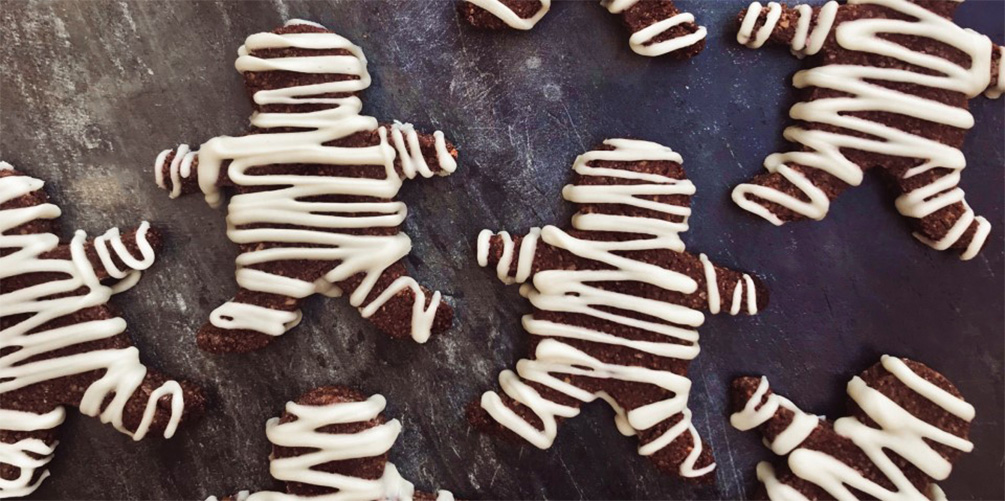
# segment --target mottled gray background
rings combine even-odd
[[[977,124],[968,141],[964,184],[972,206],[995,226],[989,243],[979,258],[965,263],[915,242],[877,178],[843,196],[825,222],[777,228],[736,208],[727,197],[732,186],[759,172],[764,156],[783,147],[781,133],[792,97],[788,81],[800,63],[782,48],[749,51],[735,44],[733,18],[747,0],[680,1],[710,29],[708,49],[688,63],[634,56],[619,21],[593,2],[559,2],[532,33],[480,34],[457,22],[452,1],[64,2],[2,0],[0,53],[1,157],[48,182],[48,191],[63,208],[65,234],[78,227],[94,233],[146,219],[166,230],[168,244],[140,285],[117,299],[144,360],[165,372],[199,382],[213,395],[208,415],[167,442],[153,437],[137,444],[97,421],[70,412],[51,473],[35,498],[198,498],[245,489],[278,488],[269,476],[264,424],[286,401],[315,386],[337,383],[388,396],[387,416],[402,419],[405,429],[391,456],[405,476],[427,489],[443,486],[467,498],[743,498],[752,492],[754,464],[769,455],[755,435],[728,427],[727,388],[731,377],[765,373],[777,388],[811,411],[841,416],[846,380],[887,353],[916,358],[945,373],[978,409],[971,434],[977,450],[964,458],[944,486],[951,498],[1003,499],[1003,234],[1003,104],[979,98],[972,103]],[[160,149],[242,131],[250,110],[232,60],[246,35],[271,29],[293,16],[321,22],[364,47],[375,83],[365,95],[368,114],[444,130],[461,147],[461,168],[451,177],[406,184],[402,195],[413,212],[406,226],[416,245],[410,260],[420,280],[443,291],[458,313],[455,328],[423,346],[389,339],[368,325],[344,300],[311,299],[302,325],[268,348],[249,355],[212,357],[196,349],[193,332],[233,290],[233,248],[224,235],[224,212],[211,209],[197,196],[171,202],[154,184],[151,165]],[[681,152],[698,192],[687,244],[722,263],[761,274],[772,288],[772,305],[754,318],[711,317],[703,328],[702,354],[692,366],[696,425],[716,450],[718,488],[693,488],[661,475],[615,430],[610,409],[594,404],[565,426],[551,451],[493,440],[468,428],[462,408],[495,383],[496,374],[519,358],[526,342],[518,321],[526,306],[513,288],[505,288],[473,259],[473,239],[481,228],[523,231],[534,225],[566,222],[570,209],[559,197],[573,158],[604,138],[628,135],[664,143]],[[960,22],[1003,42],[1005,8],[1000,1],[969,1],[959,11]]]

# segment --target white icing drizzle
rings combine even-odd
[[[816,426],[816,417],[805,414],[785,399],[774,394],[757,408],[769,386],[764,378],[743,410],[730,417],[732,425],[744,431],[769,421],[781,404],[796,414],[791,424],[779,435],[771,446],[776,455],[788,454],[788,466],[795,475],[821,488],[836,499],[856,499],[849,487],[881,500],[903,499],[934,500],[941,491],[936,485],[923,492],[916,488],[885,452],[894,452],[934,480],[945,480],[951,472],[951,464],[929,444],[935,443],[969,453],[974,445],[966,439],[947,432],[913,415],[877,390],[868,386],[860,377],[854,377],[848,385],[848,394],[869,418],[877,424],[878,428],[868,426],[854,417],[844,417],[834,421],[834,432],[850,440],[865,453],[895,489],[889,490],[867,479],[855,469],[824,452],[799,446]],[[919,376],[900,358],[883,355],[881,366],[914,392],[968,423],[976,415],[972,406]],[[770,499],[803,499],[794,495],[793,489],[779,482],[770,466],[762,463],[758,468],[758,478],[766,485]],[[811,419],[815,427],[808,427]]]
[[[695,477],[709,473],[715,465],[694,468],[703,448],[686,405],[691,383],[686,377],[667,371],[605,363],[561,340],[568,339],[626,347],[656,356],[690,360],[699,354],[697,327],[704,322],[704,314],[691,308],[598,288],[597,283],[633,281],[687,294],[695,293],[699,283],[681,273],[625,257],[623,252],[653,249],[685,250],[679,233],[687,230],[690,208],[654,201],[652,197],[660,195],[692,195],[696,189],[690,181],[653,174],[594,166],[594,161],[663,161],[682,162],[681,156],[664,146],[644,141],[613,139],[604,142],[614,150],[591,151],[577,158],[573,169],[580,175],[646,181],[642,184],[568,185],[563,190],[563,198],[576,204],[613,204],[628,205],[675,216],[681,221],[580,212],[571,220],[575,230],[640,234],[646,237],[620,241],[579,239],[552,225],[533,230],[522,240],[518,254],[508,233],[499,234],[503,249],[497,269],[500,280],[509,283],[528,280],[539,241],[582,258],[605,263],[610,270],[538,270],[530,283],[524,283],[520,291],[538,310],[582,314],[671,338],[678,342],[656,342],[631,340],[593,329],[540,320],[529,314],[523,317],[523,328],[532,335],[548,337],[537,345],[534,358],[518,361],[516,372],[504,371],[498,376],[503,393],[533,411],[544,424],[540,430],[507,407],[496,392],[485,393],[480,404],[494,419],[539,448],[549,448],[557,435],[557,419],[577,416],[580,409],[550,402],[524,381],[534,382],[584,402],[592,402],[598,397],[611,403],[618,413],[616,421],[622,434],[637,434],[681,413],[682,419],[662,435],[638,448],[641,455],[652,455],[683,434],[689,435],[692,449],[679,468],[682,476]],[[589,393],[566,380],[570,376],[629,381],[654,385],[673,393],[673,397],[630,410],[621,409],[609,395]],[[478,237],[478,260],[486,267],[492,234],[485,230]],[[660,321],[640,320],[598,308],[602,306],[645,314]],[[519,254],[515,277],[508,276],[515,255]],[[715,283],[714,268],[710,282]]]
[[[348,80],[259,91],[252,97],[257,104],[329,104],[332,108],[302,113],[254,113],[249,121],[258,129],[303,128],[302,132],[261,133],[238,137],[219,136],[203,144],[198,151],[198,183],[210,206],[218,206],[222,196],[216,184],[226,161],[228,179],[240,187],[268,186],[272,189],[234,195],[228,206],[228,237],[237,244],[281,243],[285,246],[246,252],[237,257],[237,283],[245,289],[299,299],[321,292],[334,297],[342,293],[334,284],[361,273],[365,278],[348,299],[368,319],[401,290],[410,290],[415,294],[410,331],[415,342],[426,342],[442,296],[436,291],[426,308],[427,297],[413,277],[401,276],[371,302],[365,302],[385,270],[411,252],[411,240],[402,232],[387,236],[355,235],[330,231],[399,226],[408,212],[404,202],[394,201],[403,181],[393,165],[397,157],[406,179],[450,174],[457,168],[441,131],[434,134],[439,172],[433,172],[420,152],[418,134],[411,125],[395,122],[390,128],[378,127],[377,119],[361,115],[362,101],[356,97],[335,98],[315,96],[328,93],[350,93],[363,90],[371,83],[362,49],[335,33],[258,33],[248,37],[234,66],[241,72],[286,71],[309,74],[344,74],[359,78]],[[231,301],[217,308],[209,318],[214,326],[225,329],[246,329],[273,336],[281,335],[299,323],[300,311],[282,311]],[[248,173],[249,169],[275,163],[378,166],[385,168],[383,178],[331,177],[286,174]],[[338,262],[323,278],[313,283],[249,268],[254,265],[285,260],[316,260]],[[352,55],[271,58],[265,59],[251,55],[251,51],[290,47],[305,49],[344,49]],[[367,147],[336,147],[323,144],[361,132],[378,130],[381,144]],[[170,167],[173,194],[181,190],[174,173],[187,178],[195,153],[182,154],[183,144]],[[373,197],[373,202],[309,202],[303,198],[335,195]],[[261,227],[239,229],[239,225],[293,225],[297,228]],[[158,157],[154,170],[160,173],[167,152]],[[288,24],[316,24],[295,20]]]
[[[413,499],[414,485],[403,478],[393,464],[387,463],[383,474],[379,479],[371,480],[314,469],[325,463],[380,456],[388,452],[394,444],[402,428],[401,423],[395,419],[357,433],[339,434],[317,431],[326,426],[366,422],[376,418],[384,409],[386,402],[382,395],[374,395],[364,401],[335,403],[321,406],[301,405],[291,401],[286,404],[286,411],[297,419],[282,424],[279,418],[272,418],[266,424],[266,435],[274,446],[315,449],[309,452],[295,456],[271,459],[270,473],[279,481],[301,483],[338,490],[329,494],[312,497],[305,497],[270,491],[250,493],[243,491],[237,498],[249,501],[279,501],[309,499],[321,501],[355,501],[374,500],[409,501]],[[453,497],[449,491],[440,490],[437,497],[437,501],[452,501]]]
[[[905,216],[920,219],[958,202],[964,202],[965,212],[941,240],[933,241],[917,233],[918,240],[942,251],[955,244],[974,220],[980,226],[961,259],[973,258],[982,246],[990,230],[990,224],[982,217],[976,217],[964,200],[964,193],[958,186],[960,170],[966,166],[965,157],[960,150],[926,138],[872,121],[846,115],[851,112],[876,111],[894,113],[968,130],[975,122],[967,110],[878,86],[869,81],[907,82],[964,94],[972,98],[987,88],[990,81],[991,43],[989,39],[906,0],[850,0],[849,4],[869,4],[882,6],[915,20],[873,18],[842,22],[835,30],[836,41],[844,49],[886,56],[933,71],[933,75],[893,68],[832,64],[801,71],[794,76],[793,83],[797,88],[817,87],[847,93],[852,97],[819,99],[794,105],[789,113],[794,120],[839,127],[878,138],[872,139],[793,126],[785,129],[786,140],[804,145],[809,151],[777,153],[765,158],[765,168],[784,177],[804,194],[808,202],[769,187],[750,184],[739,185],[733,192],[733,200],[743,208],[777,225],[784,221],[749,196],[775,203],[810,219],[822,220],[831,205],[824,191],[787,164],[792,163],[824,171],[855,187],[862,183],[863,169],[844,156],[842,148],[892,156],[923,159],[918,166],[907,171],[906,178],[937,168],[952,169],[950,173],[925,186],[897,198],[897,209]],[[817,53],[833,22],[837,7],[832,2],[821,8],[813,34],[808,36],[810,11],[801,7],[797,35],[793,41],[793,50],[802,55]],[[970,66],[961,66],[939,57],[915,51],[881,38],[889,33],[929,38],[960,50],[971,58]],[[756,35],[751,32],[762,8],[756,2],[750,6],[741,24],[738,40],[751,47],[761,46],[774,28],[781,13],[781,7],[771,2],[765,26]]]
[[[501,20],[511,28],[521,30],[531,30],[545,15],[550,10],[551,0],[539,0],[541,5],[540,9],[530,18],[522,18],[515,12],[499,0],[464,0],[488,12]]]
[[[28,438],[12,443],[0,442],[0,463],[10,465],[19,469],[18,477],[13,479],[0,478],[0,498],[23,497],[35,491],[50,474],[48,470],[43,471],[33,483],[37,470],[51,462],[58,441],[50,445],[39,439]],[[49,430],[57,427],[65,420],[65,413],[63,407],[56,407],[52,411],[42,414],[4,409],[0,409],[0,429],[15,432],[27,432]]]
[[[631,50],[640,55],[650,57],[661,56],[691,46],[705,39],[707,34],[706,28],[700,25],[694,33],[688,34],[653,43],[658,38],[667,31],[679,25],[695,22],[695,17],[689,13],[680,13],[652,24],[632,34],[629,40]],[[530,18],[522,18],[499,0],[464,0],[483,9],[501,20],[512,28],[520,30],[531,30],[550,10],[551,0],[540,0],[541,8]],[[641,0],[601,0],[601,4],[612,14],[620,14],[636,5]]]
[[[131,255],[123,243],[118,230],[113,228],[93,241],[103,269],[118,283],[110,286],[101,283],[86,255],[86,234],[78,229],[70,245],[71,259],[41,258],[59,246],[59,237],[53,233],[7,234],[11,230],[34,220],[58,218],[62,212],[56,205],[44,204],[0,210],[0,247],[15,251],[0,258],[0,281],[29,273],[58,273],[62,278],[0,293],[0,316],[27,315],[25,319],[0,331],[0,345],[14,349],[0,357],[0,395],[57,379],[103,369],[103,375],[87,387],[78,406],[82,414],[99,417],[103,423],[111,423],[118,430],[139,440],[147,434],[160,398],[166,395],[171,396],[171,415],[163,436],[171,438],[181,417],[184,405],[181,388],[175,380],[164,383],[148,397],[141,423],[132,433],[122,424],[126,405],[142,383],[148,369],[139,360],[137,348],[103,349],[31,361],[35,358],[86,343],[115,337],[125,332],[126,322],[120,317],[74,323],[63,327],[39,329],[44,324],[108,302],[112,295],[127,289],[136,283],[142,271],[154,263],[154,253],[145,236],[150,226],[144,221],[136,233],[136,243],[141,253],[140,259]],[[22,468],[20,478],[0,483],[4,497],[9,492],[31,493],[45,475],[29,486],[32,471],[49,462],[55,445],[49,446],[37,440],[23,440],[13,444],[0,444],[0,461]],[[63,409],[58,407],[43,415],[0,409],[1,429],[15,431],[33,431],[51,429],[63,421]],[[0,179],[0,205],[42,189],[44,181],[26,176],[6,176]],[[123,271],[115,266],[113,255],[130,268]],[[25,452],[41,454],[44,458],[33,460]],[[0,170],[12,170],[10,164],[0,163]],[[85,293],[71,294],[81,288]]]

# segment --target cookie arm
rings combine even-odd
[[[789,400],[774,393],[766,377],[741,377],[733,381],[731,390],[732,404],[735,412],[729,417],[733,427],[741,431],[748,431],[757,427],[771,450],[779,455],[785,455],[802,445],[804,441],[822,425],[818,417],[805,413]]]
[[[689,257],[700,262],[702,278],[699,282],[699,292],[705,293],[707,311],[716,314],[724,311],[734,315],[743,312],[753,316],[768,305],[768,290],[760,278],[714,264],[704,253],[696,257],[688,253]]]
[[[417,131],[410,123],[394,122],[396,123],[380,126],[386,134],[388,144],[392,146],[396,153],[395,168],[401,178],[414,179],[418,174],[426,178],[449,175],[456,170],[458,153],[456,147],[448,140],[440,130],[430,134]]]
[[[816,54],[830,38],[830,34],[839,6],[834,0],[820,7],[813,7],[804,4],[790,7],[771,1],[766,7],[759,2],[754,2],[738,16],[739,28],[736,41],[750,48],[757,49],[768,43],[779,45],[789,45],[796,57]]]
[[[678,58],[687,58],[699,53],[705,47],[706,28],[696,25],[694,15],[677,10],[673,0],[658,0],[647,2],[630,2],[610,1],[603,3],[610,13],[620,16],[623,23],[631,32],[629,43],[632,50],[641,56],[654,57],[670,54]]]
[[[58,428],[65,419],[64,407],[58,406],[48,412],[38,413],[5,408],[0,410],[0,478],[0,498],[27,496],[36,490],[39,486],[50,474],[45,466],[53,459],[57,443]]]
[[[779,456],[784,456],[801,447],[820,450],[830,448],[828,444],[851,449],[855,446],[847,439],[836,434],[831,423],[814,415],[805,413],[789,400],[774,393],[765,377],[741,377],[733,381],[731,390],[732,404],[735,411],[730,417],[731,425],[742,432],[757,428],[763,439],[764,444]],[[760,462],[757,467],[757,477],[761,484],[761,499],[833,499],[826,491],[794,474],[786,464],[774,466],[767,462]]]

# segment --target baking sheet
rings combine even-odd
[[[973,100],[976,123],[965,148],[969,162],[962,183],[975,210],[990,219],[994,230],[982,254],[968,263],[915,242],[877,177],[837,200],[825,222],[774,227],[731,204],[729,189],[759,172],[764,156],[785,147],[780,135],[794,96],[788,82],[800,63],[783,48],[746,49],[736,44],[734,18],[747,0],[679,1],[709,29],[708,48],[689,62],[639,57],[631,52],[619,20],[592,2],[556,2],[551,13],[530,33],[480,33],[457,21],[452,0],[116,2],[92,1],[4,1],[0,6],[0,157],[47,182],[48,191],[62,208],[65,237],[78,227],[94,233],[147,220],[165,230],[168,244],[137,288],[116,298],[145,363],[202,384],[213,398],[206,417],[167,441],[152,437],[137,443],[90,418],[70,412],[48,479],[34,499],[198,499],[248,489],[281,488],[269,476],[264,421],[279,414],[284,402],[315,386],[340,383],[388,397],[387,417],[401,419],[405,428],[390,457],[421,489],[447,488],[464,498],[744,498],[754,491],[753,465],[770,455],[754,434],[728,427],[728,382],[737,375],[761,374],[806,410],[841,416],[846,381],[886,353],[915,358],[944,373],[978,409],[971,433],[977,449],[962,459],[943,486],[951,498],[1003,499],[1003,377],[1003,259],[1005,162],[1002,101]],[[153,183],[152,162],[161,149],[243,131],[250,109],[232,60],[244,38],[295,17],[321,22],[364,48],[375,81],[365,95],[365,112],[384,120],[411,121],[425,130],[442,129],[461,148],[460,167],[452,177],[406,183],[401,196],[412,210],[405,229],[415,242],[410,263],[420,281],[441,290],[458,311],[454,329],[424,345],[391,340],[366,323],[344,300],[308,300],[303,324],[266,349],[247,355],[211,356],[196,349],[193,334],[214,307],[232,296],[235,249],[225,237],[224,211],[209,208],[198,195],[172,201]],[[711,317],[702,328],[702,353],[692,366],[694,422],[716,452],[718,486],[695,488],[663,475],[635,454],[636,443],[615,431],[612,411],[599,402],[565,425],[551,450],[499,441],[468,428],[462,410],[522,355],[527,340],[518,323],[527,306],[517,293],[474,263],[474,238],[481,229],[524,231],[531,226],[566,223],[571,210],[559,197],[574,158],[608,136],[655,140],[679,151],[698,190],[687,246],[725,265],[761,274],[772,290],[772,303],[759,317]],[[957,21],[1003,43],[1005,3],[970,0],[959,9]]]

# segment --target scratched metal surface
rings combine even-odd
[[[200,382],[213,396],[207,417],[168,441],[153,438],[137,443],[94,420],[70,413],[49,479],[34,497],[41,499],[198,499],[243,489],[278,488],[269,476],[264,421],[278,414],[284,402],[317,385],[344,384],[388,396],[388,416],[403,419],[404,431],[391,457],[420,488],[446,487],[465,498],[744,498],[752,492],[754,464],[768,455],[755,436],[728,427],[727,384],[735,375],[760,373],[806,409],[838,417],[843,410],[845,381],[886,352],[916,358],[947,374],[979,411],[971,433],[977,449],[961,461],[945,488],[952,498],[1002,499],[1003,448],[1003,211],[1003,104],[978,98],[973,104],[977,125],[969,137],[964,185],[972,205],[995,225],[990,242],[978,259],[965,263],[914,242],[877,178],[843,196],[825,222],[776,228],[737,209],[727,198],[731,187],[759,171],[763,157],[781,147],[785,113],[793,99],[788,82],[799,63],[782,49],[746,50],[734,43],[733,17],[747,0],[680,1],[710,28],[709,46],[700,57],[684,63],[633,55],[619,22],[592,2],[561,2],[532,33],[479,34],[458,23],[451,1],[174,2],[0,2],[2,112],[0,156],[48,182],[49,192],[64,209],[63,228],[97,232],[147,219],[167,231],[167,247],[136,289],[116,298],[144,360],[168,373]],[[451,177],[407,184],[402,193],[412,212],[406,226],[416,245],[410,260],[420,280],[443,291],[458,311],[455,329],[423,346],[390,340],[365,323],[343,300],[311,299],[302,325],[268,348],[249,355],[213,357],[196,349],[193,332],[233,290],[233,250],[224,234],[224,215],[195,197],[172,201],[154,185],[150,164],[160,149],[242,131],[249,111],[232,59],[246,34],[272,29],[290,16],[317,20],[364,47],[375,82],[365,96],[368,114],[444,130],[461,148],[461,168]],[[551,451],[500,442],[470,430],[461,411],[521,355],[525,339],[518,322],[526,304],[474,262],[472,241],[481,228],[523,231],[532,226],[566,222],[570,211],[559,197],[573,158],[605,137],[632,136],[665,143],[680,151],[698,189],[687,244],[724,264],[762,274],[773,290],[771,307],[756,318],[710,318],[703,328],[702,353],[692,367],[694,386],[691,402],[698,428],[716,450],[718,487],[693,488],[662,475],[634,453],[635,442],[616,433],[609,408],[594,404],[565,426]],[[1003,41],[1003,3],[970,1],[959,12],[960,23]]]

